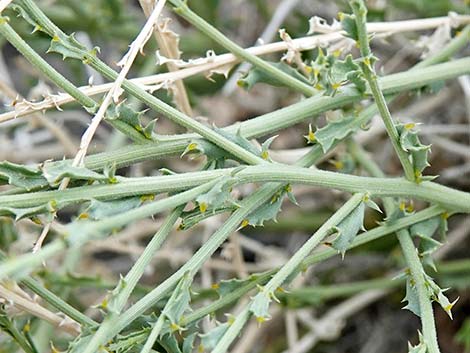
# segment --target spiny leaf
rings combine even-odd
[[[434,281],[430,276],[425,273],[424,274],[426,286],[428,289],[430,298],[435,301],[439,303],[439,304],[452,320],[452,315],[451,310],[459,298],[458,298],[451,303],[445,295],[444,292],[449,289],[441,289]]]
[[[350,246],[354,240],[355,237],[361,228],[363,228],[364,215],[365,205],[362,201],[358,206],[335,227],[334,229],[338,235],[332,243],[333,248],[339,251],[343,258],[346,251]]]
[[[234,134],[225,130],[215,127],[214,130],[221,135],[232,142],[236,144],[255,155],[260,156],[261,154],[258,148],[254,146],[251,142],[241,135],[241,133],[239,129],[236,134]]]
[[[73,166],[71,161],[67,160],[61,160],[63,161],[51,162],[45,162],[41,167],[43,175],[46,179],[49,184],[54,187],[59,185],[62,179],[69,178],[73,180],[77,180],[100,181],[109,182],[109,178],[102,174],[95,172],[84,167],[77,167]]]
[[[142,204],[142,199],[139,197],[130,197],[128,198],[110,201],[101,201],[94,199],[91,200],[89,205],[85,212],[86,212],[87,218],[94,220],[98,220],[106,218],[110,216],[116,215],[135,208]]]
[[[64,60],[70,58],[81,60],[85,59],[83,54],[87,52],[87,48],[82,44],[75,38],[74,33],[70,35],[62,35],[55,34],[52,38],[50,46],[47,52],[55,52],[61,54]]]
[[[269,307],[271,300],[271,294],[265,291],[264,288],[260,287],[260,292],[253,298],[250,306],[250,310],[257,319],[260,324],[270,318],[269,311]]]
[[[166,334],[160,337],[159,336],[158,342],[161,346],[162,345],[166,352],[177,353],[182,353],[177,341],[176,337],[172,334]]]
[[[247,223],[253,226],[263,226],[265,221],[276,220],[277,214],[280,212],[283,200],[283,197],[280,195],[272,197],[274,198],[269,202],[265,203],[247,216]]]
[[[265,160],[270,160],[269,153],[269,148],[272,143],[278,136],[279,135],[276,135],[269,138],[262,144],[261,149],[261,157]]]
[[[136,111],[128,105],[124,104],[126,102],[122,102],[116,105],[112,105],[107,109],[106,120],[119,130],[134,140],[134,141],[139,143],[152,141],[156,141],[156,136],[154,132],[156,120],[152,120],[148,125],[144,126],[141,121],[145,111]]]
[[[341,86],[348,82],[352,82],[361,93],[365,92],[366,88],[366,82],[363,76],[362,71],[357,63],[353,60],[352,55],[348,54],[344,60],[335,60],[329,71],[329,86],[331,86],[332,90],[337,90]]]
[[[132,352],[132,349],[144,343],[148,336],[151,329],[150,327],[145,327],[143,329],[131,332],[125,335],[118,335],[116,340],[109,345],[109,349],[113,352],[118,353],[125,353]]]
[[[351,38],[357,41],[359,40],[358,31],[356,23],[356,19],[354,15],[345,14],[343,13],[339,13],[339,18],[344,31],[346,32],[346,36]]]
[[[43,177],[40,169],[36,167],[30,167],[13,163],[6,161],[2,161],[0,164],[0,179],[5,179],[11,185],[17,186],[25,189],[29,191],[33,189],[43,187],[48,185],[47,180]]]
[[[425,342],[424,343],[424,338],[420,331],[419,334],[419,342],[416,346],[412,346],[409,342],[408,345],[408,353],[427,353],[427,346]]]
[[[181,320],[184,313],[190,309],[189,304],[191,297],[190,292],[190,288],[193,278],[187,272],[179,282],[177,286],[174,290],[171,297],[165,306],[162,312],[169,320],[173,324],[178,324]]]
[[[230,322],[228,321],[218,325],[205,334],[198,334],[201,340],[200,345],[198,351],[210,351],[215,347],[222,337],[226,332],[230,326]]]
[[[193,332],[185,337],[183,341],[182,349],[182,353],[192,353],[193,351],[194,345],[194,341],[197,335],[197,332]]]
[[[367,207],[371,208],[380,213],[383,213],[379,206],[370,198],[369,194],[366,194],[363,199],[363,201]]]
[[[223,176],[220,181],[215,184],[207,193],[199,195],[196,200],[199,205],[199,209],[202,213],[206,212],[209,207],[215,209],[226,206],[232,199],[231,196],[231,190],[237,179],[229,176]]]
[[[234,211],[236,208],[235,204],[231,206],[221,207],[217,208],[213,208],[209,207],[204,213],[199,210],[201,209],[197,208],[187,212],[183,212],[181,216],[181,222],[178,229],[182,230],[186,230],[198,224],[202,221],[215,215]]]
[[[216,285],[216,286],[219,297],[222,298],[226,295],[243,286],[249,283],[254,281],[257,277],[256,275],[251,275],[245,279],[231,278],[233,279],[219,281],[221,282]]]
[[[407,273],[406,288],[406,293],[405,298],[401,301],[403,302],[407,302],[407,305],[402,309],[406,309],[409,310],[419,317],[420,317],[420,310],[418,293],[416,288],[414,284],[414,280],[412,279],[411,274]]]
[[[420,141],[418,136],[418,132],[414,130],[415,124],[411,123],[407,124],[398,123],[396,124],[397,130],[399,134],[399,142],[401,147],[404,151],[409,153],[410,157],[413,167],[415,175],[416,181],[419,182],[423,179],[422,177],[422,173],[425,168],[430,165],[427,159],[431,146],[429,145],[423,145]]]
[[[284,84],[275,78],[256,67],[254,67],[243,77],[237,81],[238,86],[239,86],[246,90],[250,90],[255,84],[260,83],[265,83],[274,86],[283,86]],[[287,74],[305,83],[310,84],[308,80],[301,74],[295,69],[283,62],[269,62],[269,64],[273,66]]]
[[[15,216],[15,221],[17,221],[24,218],[28,218],[37,215],[41,214],[45,214],[48,216],[47,218],[52,220],[52,216],[55,211],[65,206],[67,204],[63,203],[57,204],[57,201],[50,201],[43,205],[32,207],[22,208],[8,207],[4,206],[0,206],[0,214],[5,213],[10,214]]]
[[[330,122],[325,126],[319,129],[314,132],[315,139],[320,145],[324,153],[329,151],[336,141],[340,141],[358,129],[358,125],[357,120],[354,116],[347,116],[338,120]]]
[[[425,221],[414,224],[410,229],[411,236],[418,236],[420,239],[419,248],[419,255],[423,258],[423,262],[431,267],[435,270],[435,265],[431,256],[434,251],[442,245],[439,241],[432,238],[438,228],[441,220],[441,216],[437,216],[429,219]]]

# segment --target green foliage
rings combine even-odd
[[[332,229],[337,235],[336,236],[332,243],[332,247],[341,253],[342,258],[344,258],[345,252],[349,248],[360,229],[363,229],[364,214],[365,208],[365,203],[361,202],[352,212],[337,225]]]
[[[34,232],[50,223],[53,231],[38,252],[1,258],[0,277],[2,291],[14,279],[44,299],[30,305],[71,317],[89,311],[75,286],[95,287],[91,295],[101,295],[96,306],[101,316],[99,325],[85,314],[79,319],[81,332],[72,338],[59,333],[53,340],[70,353],[139,352],[145,347],[158,352],[184,353],[209,351],[224,353],[253,315],[260,324],[269,319],[271,302],[294,307],[296,298],[284,289],[310,265],[340,254],[343,259],[347,250],[396,231],[407,264],[401,279],[406,283],[405,307],[421,318],[423,331],[416,346],[409,345],[409,353],[439,353],[431,302],[436,301],[452,320],[453,302],[422,266],[436,268],[435,253],[445,240],[448,214],[469,212],[470,194],[429,181],[424,175],[431,147],[421,143],[413,124],[395,123],[386,105],[401,91],[421,89],[470,72],[468,59],[453,60],[448,63],[379,79],[374,68],[377,59],[371,51],[367,29],[367,8],[362,0],[350,0],[353,14],[339,14],[345,36],[355,41],[362,55],[355,59],[338,40],[340,50],[325,44],[300,56],[302,48],[285,40],[297,60],[292,66],[282,62],[267,62],[235,44],[179,0],[170,0],[175,12],[187,22],[181,29],[186,42],[192,35],[186,25],[194,26],[223,49],[253,66],[237,83],[248,92],[259,83],[283,88],[274,105],[286,105],[303,94],[299,102],[237,125],[221,127],[225,119],[215,119],[212,128],[196,115],[206,113],[201,104],[189,115],[161,100],[146,85],[125,79],[119,87],[127,97],[108,106],[105,118],[113,132],[112,138],[104,131],[106,150],[91,157],[93,163],[77,166],[71,160],[45,161],[35,165],[0,162],[0,247],[12,253],[25,248],[22,231]],[[98,57],[111,61],[115,55],[81,43],[73,33],[67,34],[50,20],[57,18],[67,31],[87,29],[88,37],[125,39],[122,52],[141,29],[141,23],[134,23],[126,1],[59,2],[43,12],[33,0],[18,0],[8,8],[19,16],[10,24],[8,18],[0,18],[0,34],[27,59],[41,75],[69,94],[87,113],[94,114],[104,98],[94,98],[66,78],[74,65],[85,73],[85,64],[112,83],[119,74]],[[280,266],[247,240],[242,246],[253,249],[269,265],[269,271],[237,278],[231,272],[245,273],[246,267],[232,269],[228,259],[213,261],[229,271],[211,273],[218,282],[212,289],[202,288],[200,297],[191,292],[192,283],[199,281],[198,271],[231,235],[249,225],[258,227],[277,219],[286,198],[296,206],[304,207],[305,194],[297,201],[291,188],[295,183],[354,193],[336,212],[336,202],[345,198],[333,196],[323,210],[330,217],[297,249]],[[169,214],[150,240],[138,240],[145,247],[128,272],[117,281],[105,282],[93,274],[88,278],[72,272],[87,244],[94,240],[105,240],[126,226],[169,210]],[[226,212],[227,217],[180,268],[169,274],[166,268],[145,280],[152,283],[143,289],[138,283],[180,217],[179,230],[198,234],[203,227],[191,228],[209,218]],[[354,134],[364,128],[378,110],[407,179],[384,176],[372,158],[354,147]],[[308,152],[295,162],[277,163],[270,154],[276,131],[316,117],[333,109],[339,118],[316,130],[312,119],[306,137]],[[34,328],[34,335],[42,331],[43,312],[30,310],[26,321],[12,316],[4,307],[16,304],[7,298],[1,303],[0,328],[10,337],[4,347],[22,348],[26,353],[37,353],[29,330],[17,328],[35,315],[41,329]],[[163,122],[156,133],[156,121],[145,118],[145,106],[168,118],[188,133],[161,135],[169,127]],[[386,215],[380,225],[362,233],[367,207],[383,213],[373,199],[380,198]],[[50,48],[40,54],[55,53],[75,64],[53,60],[51,65],[28,43],[47,40]],[[381,278],[372,285],[368,282],[347,289],[337,296],[348,296],[368,288],[392,289],[388,279]],[[196,58],[188,70],[177,67],[188,65],[175,58],[164,77],[186,73],[199,65]],[[451,46],[441,49],[437,61],[446,59],[467,43],[457,37]],[[411,197],[431,203],[429,208],[416,213],[408,201],[395,202],[397,197]],[[223,324],[216,320],[244,298],[247,303]],[[219,1],[193,5],[214,19]],[[321,291],[311,293],[301,304],[325,305]],[[337,172],[314,170],[321,158],[331,161]],[[118,130],[134,143],[114,151],[114,142],[119,140]],[[466,321],[456,338],[469,349],[467,337],[470,325]],[[351,105],[373,97],[372,105],[351,114]],[[156,69],[141,71],[140,58],[128,76],[147,76]],[[198,90],[181,80],[181,86],[187,85],[191,104],[198,103]],[[297,141],[284,138],[286,131],[279,131],[279,145],[290,149]],[[53,260],[58,269],[34,272],[44,262]],[[174,77],[167,81],[174,97],[182,93]],[[201,320],[209,316],[217,325],[204,333]],[[140,43],[142,52],[147,55],[145,62],[153,61],[153,49]],[[33,26],[33,35],[24,36],[16,25]],[[186,157],[169,166],[160,160],[178,155]],[[16,122],[8,133],[16,134],[23,122]],[[333,157],[324,156],[346,140]],[[40,277],[44,283],[31,285],[30,277]],[[331,245],[327,250],[312,253],[321,244]],[[124,167],[146,161],[129,172]],[[60,94],[46,94],[45,99],[61,98]],[[37,223],[22,222],[17,228],[15,222],[27,218]],[[202,58],[205,66],[218,58]],[[204,157],[204,161],[188,161],[188,157]],[[197,299],[205,302],[193,312]],[[114,288],[105,295],[98,290]],[[187,238],[184,243],[201,245]],[[240,184],[257,184],[244,189]],[[421,61],[421,67],[435,62]],[[161,175],[146,177],[154,174],[160,167]],[[127,305],[130,297],[137,302]],[[372,176],[353,175],[365,172]],[[243,111],[236,118],[245,118]]]

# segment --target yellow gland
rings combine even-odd
[[[203,202],[199,204],[199,208],[200,212],[204,213],[205,212],[206,212],[208,206],[207,205],[205,202]]]
[[[243,228],[247,226],[248,224],[249,226],[249,221],[246,219],[242,221],[241,226]]]
[[[173,331],[179,331],[181,328],[178,324],[174,323],[171,323],[170,328]]]
[[[258,324],[261,324],[265,322],[267,320],[263,317],[256,317],[256,322],[257,320]]]
[[[153,201],[155,199],[155,195],[151,194],[149,195],[143,195],[140,197],[140,201],[144,202],[147,201]]]
[[[309,131],[308,136],[309,143],[310,142],[315,142],[316,138],[315,134],[313,133],[315,132]]]
[[[340,82],[338,83],[333,83],[332,86],[333,89],[336,90],[340,87],[341,87],[342,83]]]
[[[413,129],[416,125],[415,123],[408,123],[404,125],[405,129],[409,130]]]
[[[219,289],[220,287],[220,285],[216,283],[215,283],[211,285],[211,288],[214,289]]]
[[[262,159],[267,160],[268,160],[269,156],[269,155],[268,151],[263,151],[261,154]]]
[[[25,324],[23,328],[23,332],[27,333],[28,332],[29,332],[31,327],[30,326],[29,322]]]
[[[334,161],[333,164],[337,170],[343,169],[344,167],[344,163],[341,161]]]
[[[192,151],[196,149],[197,147],[197,143],[190,143],[187,148],[188,151]]]

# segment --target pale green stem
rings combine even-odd
[[[176,7],[174,11],[209,37],[239,58],[248,62],[269,76],[284,84],[284,85],[302,93],[307,96],[312,96],[317,92],[309,85],[280,70],[256,56],[250,53],[229,39],[205,20],[189,9],[189,8],[185,2],[178,0],[169,0]]]
[[[106,232],[139,219],[145,218],[162,211],[175,208],[192,200],[200,194],[208,191],[214,184],[214,182],[209,182],[200,186],[178,194],[156,201],[126,212],[120,215],[111,217],[101,221],[91,222],[87,221],[72,223],[74,227],[73,232],[67,236],[66,241],[62,240],[56,240],[45,246],[35,253],[30,253],[7,260],[0,264],[0,279],[13,275],[20,277],[24,276],[35,267],[40,265],[43,261],[67,248],[67,246],[81,246],[87,241],[105,236]]]
[[[432,304],[426,284],[424,275],[425,273],[416,248],[413,242],[410,234],[407,229],[402,229],[397,231],[397,236],[407,264],[409,267],[411,275],[415,283],[415,287],[417,291],[420,310],[420,316],[423,334],[429,353],[438,353],[440,352],[438,343]],[[350,150],[360,164],[372,175],[378,177],[383,177],[384,174],[377,165],[365,152],[357,143],[350,142]],[[395,210],[396,206],[392,199],[384,197],[383,202],[386,213],[390,216]]]
[[[355,194],[318,229],[309,239],[281,268],[269,281],[263,288],[261,292],[256,295],[266,296],[270,299],[274,294],[275,290],[281,286],[289,275],[293,274],[298,268],[302,262],[324,238],[331,234],[331,229],[336,226],[354,210],[363,200],[364,194]],[[219,341],[211,353],[225,353],[235,338],[237,337],[252,314],[250,305],[249,303],[242,312],[236,315],[236,319]]]
[[[315,186],[325,188],[331,188],[351,192],[366,192],[375,196],[411,197],[444,205],[450,209],[462,212],[470,212],[470,194],[428,181],[419,184],[399,178],[381,178],[356,176],[322,170],[272,164],[269,169],[262,166],[248,166],[236,173],[233,177],[237,184],[241,184],[274,181]],[[91,198],[102,200],[116,199],[136,195],[144,195],[179,191],[198,186],[223,176],[229,176],[237,169],[231,168],[161,176],[124,179],[115,184],[99,184],[59,191],[58,190],[0,196],[0,204],[4,207],[14,207],[21,208],[38,206],[54,200],[58,203],[70,203],[89,200]],[[108,222],[111,226],[112,222],[121,223],[126,220],[119,215],[100,222]],[[316,156],[316,149],[310,152]],[[137,210],[145,210],[145,205]]]
[[[369,84],[370,89],[391,141],[397,155],[403,167],[407,180],[415,180],[415,172],[409,158],[408,154],[402,148],[399,142],[399,135],[392,117],[387,105],[384,95],[379,85],[374,68],[374,63],[372,60],[372,54],[370,48],[369,40],[366,28],[366,17],[367,11],[365,6],[362,1],[352,0],[350,4],[356,18],[356,25],[358,36],[358,43],[363,60],[362,67],[364,75]]]
[[[8,41],[34,66],[40,70],[46,77],[73,97],[89,111],[92,112],[97,108],[96,102],[78,89],[69,81],[65,78],[35,52],[11,27],[8,23],[8,20],[4,17],[0,17],[0,32],[5,38]]]

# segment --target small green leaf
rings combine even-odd
[[[265,160],[270,160],[269,153],[269,148],[272,143],[278,136],[279,135],[276,135],[269,138],[262,144],[261,153],[261,157]]]
[[[409,342],[408,345],[408,353],[428,353],[426,343],[424,342],[424,338],[420,332],[419,333],[419,341],[418,345],[414,346],[412,346]]]
[[[321,146],[324,153],[328,152],[337,140],[338,141],[342,140],[350,134],[356,131],[358,127],[357,119],[353,116],[347,116],[335,121],[330,122],[325,126],[315,131],[315,139]]]
[[[434,251],[442,245],[439,241],[432,238],[438,228],[441,220],[441,216],[437,216],[421,222],[415,224],[410,228],[410,232],[412,236],[416,236],[420,238],[419,249],[418,247],[419,255],[423,258],[423,262],[431,267],[436,271],[435,265],[431,256]]]
[[[272,300],[271,294],[265,291],[264,288],[260,287],[260,292],[253,298],[250,306],[250,310],[256,318],[259,323],[263,322],[270,318],[269,311],[269,306]]]
[[[405,298],[401,301],[403,302],[407,302],[407,305],[402,309],[406,309],[409,310],[419,317],[420,317],[420,311],[419,300],[417,290],[414,284],[414,282],[410,274],[407,275],[406,288],[406,293]]]
[[[364,202],[361,202],[356,208],[337,225],[334,229],[337,234],[337,236],[332,243],[332,247],[340,252],[343,258],[346,251],[350,246],[354,240],[359,231],[363,226],[365,206]]]
[[[238,86],[239,86],[246,90],[250,90],[255,84],[260,83],[265,83],[274,86],[284,86],[284,84],[266,73],[258,68],[254,67],[243,77],[237,81]],[[310,84],[310,82],[300,73],[295,69],[283,62],[269,62],[269,64],[273,66],[287,74],[303,82],[303,83]]]
[[[43,205],[33,207],[21,208],[10,207],[0,206],[0,213],[7,213],[15,216],[15,221],[25,218],[29,218],[36,215],[43,214],[48,215],[48,219],[52,220],[54,212],[59,209],[65,206],[67,204],[63,203],[57,204],[57,201],[51,201]]]
[[[84,167],[73,167],[71,160],[61,160],[63,161],[49,162],[45,162],[41,167],[43,175],[46,179],[49,184],[54,187],[59,185],[62,179],[67,178],[74,180],[80,180],[97,181],[110,182],[107,176],[93,171],[88,169]]]
[[[283,195],[279,194],[272,198],[270,202],[265,203],[248,215],[247,220],[248,224],[255,226],[263,226],[265,221],[273,220],[275,221],[278,213],[280,212],[283,200]]]
[[[256,147],[248,140],[244,137],[241,134],[240,130],[238,130],[236,134],[235,134],[216,127],[213,129],[222,136],[241,147],[255,155],[259,156],[261,155],[260,150]]]
[[[78,59],[79,60],[83,60],[84,56],[87,52],[87,48],[82,44],[75,38],[74,33],[71,34],[71,35],[55,34],[52,38],[50,46],[47,52],[55,52],[61,54],[64,60],[70,58]],[[95,49],[94,52],[99,51],[99,49]]]
[[[341,22],[343,29],[346,33],[346,36],[351,38],[357,41],[359,40],[358,31],[356,23],[356,19],[354,15],[345,14],[343,13],[339,13],[339,18]]]
[[[194,341],[197,335],[197,332],[193,332],[185,337],[183,341],[182,349],[182,353],[192,353],[194,348]]]
[[[418,132],[414,130],[415,124],[411,123],[406,124],[398,123],[396,127],[399,134],[399,142],[402,149],[406,152],[408,152],[413,166],[416,181],[419,182],[423,180],[422,173],[425,168],[430,165],[427,159],[431,146],[429,145],[423,145],[420,141],[418,136]]]
[[[40,169],[36,167],[30,167],[13,163],[6,161],[2,161],[0,164],[0,179],[4,179],[7,180],[8,184],[20,187],[25,189],[28,191],[41,187],[48,186],[47,180],[43,177]]]
[[[145,143],[151,141],[156,141],[156,136],[154,132],[157,118],[153,120],[147,125],[143,127],[141,120],[145,111],[136,111],[124,102],[122,102],[116,105],[112,105],[107,109],[106,116],[106,120],[114,127],[138,143]]]
[[[213,349],[217,344],[226,332],[230,326],[230,322],[226,322],[218,325],[205,334],[199,334],[201,341],[199,351],[209,351]]]
[[[203,213],[198,207],[192,210],[187,212],[183,212],[181,216],[181,222],[179,226],[179,230],[186,230],[198,224],[202,221],[215,215],[234,211],[236,208],[235,205],[217,208],[209,208]]]
[[[202,213],[206,212],[208,208],[216,209],[227,206],[232,200],[231,194],[232,186],[236,183],[236,179],[232,177],[228,176],[223,176],[207,193],[199,195],[196,199],[197,203],[199,204],[199,208]]]
[[[220,298],[222,298],[226,295],[243,286],[251,282],[253,282],[256,277],[252,275],[245,279],[231,278],[233,279],[219,281],[221,282],[220,283],[216,285],[217,291],[218,293]]]
[[[191,298],[190,289],[193,279],[187,272],[179,282],[176,288],[174,289],[171,297],[165,306],[162,312],[169,320],[173,324],[179,324],[182,318],[184,313],[190,309],[189,305]]]
[[[130,197],[128,198],[110,201],[101,201],[94,199],[90,200],[90,204],[85,211],[89,219],[94,220],[99,220],[125,212],[130,210],[136,208],[142,204],[142,201],[140,197]]]
[[[172,334],[166,334],[160,337],[159,336],[158,342],[162,345],[166,352],[177,353],[182,353],[177,341],[176,337]]]

